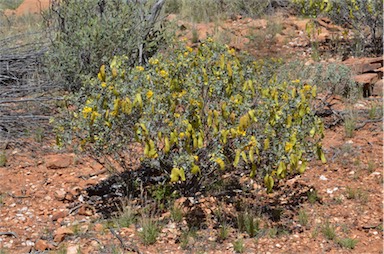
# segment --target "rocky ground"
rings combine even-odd
[[[107,168],[88,157],[57,150],[48,135],[38,143],[31,138],[7,145],[4,156],[0,152],[0,164],[6,160],[5,166],[0,167],[0,253],[217,253],[235,253],[240,242],[246,253],[383,253],[383,138],[382,109],[382,68],[372,59],[350,59],[345,62],[353,67],[356,75],[369,74],[356,80],[375,89],[368,95],[376,95],[353,102],[352,107],[360,112],[351,138],[347,137],[345,128],[342,123],[331,125],[326,131],[323,143],[328,163],[312,162],[304,175],[298,176],[279,186],[273,194],[265,194],[260,186],[239,174],[241,186],[224,195],[188,197],[177,199],[182,216],[178,218],[168,209],[156,209],[162,212],[136,215],[139,219],[129,225],[113,216],[107,219],[104,207],[116,210],[112,199],[101,205],[95,201],[110,192],[116,194],[123,183]],[[179,35],[190,40],[193,36],[191,29],[197,29],[200,40],[215,30],[217,39],[225,38],[230,45],[240,50],[247,50],[257,56],[272,55],[303,59],[312,63],[310,41],[305,36],[305,21],[292,17],[275,17],[281,20],[282,27],[277,34],[259,41],[252,40],[252,36],[258,36],[258,32],[267,29],[269,20],[253,20],[236,17],[225,22],[218,28],[216,24],[190,24],[170,17],[184,33]],[[256,237],[252,237],[236,228],[236,206],[246,206],[257,214],[260,221],[259,230]],[[147,216],[159,220],[160,232],[154,245],[144,245],[142,235],[143,221]],[[327,41],[338,28],[320,19],[321,32],[318,39],[324,42],[323,46],[328,47]],[[122,215],[130,217],[129,204],[139,204],[148,201],[144,196],[141,200],[122,198]],[[342,111],[348,106],[343,98],[333,97],[330,102],[334,103],[333,108]],[[343,61],[342,56],[333,55],[323,62]],[[191,224],[198,226],[199,231],[186,233]],[[266,49],[256,50],[262,44],[271,44]],[[331,123],[335,120],[331,116],[323,120]],[[33,5],[32,1],[25,1],[24,5]],[[373,108],[378,112],[372,116]]]

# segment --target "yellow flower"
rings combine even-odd
[[[82,113],[84,118],[87,118],[88,114],[92,112],[93,111],[91,107],[86,106],[86,107],[83,108]]]
[[[174,113],[174,117],[177,118],[181,117],[180,116],[180,114],[178,113]]]
[[[105,88],[107,85],[104,81],[101,85],[101,87]]]
[[[194,51],[193,50],[191,47],[187,46],[186,45],[186,49],[190,52]]]
[[[161,70],[160,72],[160,76],[164,78],[168,76],[168,72],[164,70]]]
[[[148,99],[152,98],[153,94],[153,93],[150,89],[146,94],[147,99]]]
[[[179,136],[181,139],[185,137],[185,133],[183,132],[182,131],[179,135]]]
[[[303,88],[304,90],[306,92],[310,91],[312,87],[310,85],[306,84],[306,86],[305,84]]]
[[[159,62],[159,60],[157,59],[152,58],[149,60],[149,64],[153,65],[157,65]]]
[[[144,71],[144,67],[142,66],[136,66],[136,70],[139,71]]]
[[[228,48],[228,53],[234,56],[235,54],[235,49],[233,48],[229,49]]]
[[[182,97],[187,93],[186,90],[182,90],[179,94],[178,97],[181,98]]]
[[[300,83],[300,79],[295,79],[297,80],[292,80],[292,83]]]
[[[94,111],[91,113],[93,114],[91,115],[95,118],[100,116],[100,114],[98,112]]]
[[[293,146],[293,144],[289,142],[286,142],[285,146],[285,150],[286,152],[290,152],[292,150]]]

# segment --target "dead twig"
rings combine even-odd
[[[82,175],[77,178],[80,178],[86,180],[92,177],[100,175],[105,173],[109,171],[107,169],[103,169],[103,170],[98,171],[100,172],[93,173],[86,175]]]
[[[365,127],[366,124],[371,123],[379,122],[383,122],[383,118],[379,119],[366,120],[364,121],[359,125],[355,127],[355,130],[358,130],[364,127]]]
[[[112,234],[113,235],[118,239],[121,245],[124,250],[130,251],[141,254],[141,253],[138,248],[137,246],[133,246],[131,247],[126,245],[121,237],[117,234],[113,228],[109,228],[109,229]],[[132,243],[131,245],[133,245]]]

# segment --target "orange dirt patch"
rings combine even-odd
[[[27,14],[37,14],[41,12],[41,10],[47,9],[49,5],[50,1],[51,0],[26,0],[15,10],[6,10],[5,14],[8,15],[14,15],[21,16]]]

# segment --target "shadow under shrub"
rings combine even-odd
[[[55,83],[63,85],[66,89],[75,90],[79,89],[84,75],[96,75],[100,66],[107,63],[116,55],[124,55],[128,56],[127,64],[131,66],[138,64],[144,64],[159,48],[164,42],[163,32],[157,19],[165,0],[159,0],[153,5],[139,1],[130,1],[112,0],[108,1],[90,0],[66,0],[62,1],[52,1],[51,7],[44,15],[48,35],[51,41],[50,49],[46,56],[46,62],[47,70]]]
[[[158,54],[150,59],[148,67],[138,66],[129,69],[128,57],[116,57],[109,66],[102,65],[97,77],[84,84],[81,90],[68,101],[65,119],[58,119],[58,142],[75,140],[82,150],[90,152],[97,157],[105,155],[114,158],[124,169],[131,158],[135,158],[155,170],[162,184],[171,185],[183,195],[192,195],[198,191],[209,188],[221,175],[221,171],[240,169],[264,184],[268,191],[272,191],[275,182],[290,175],[305,172],[308,161],[316,155],[325,163],[325,158],[321,148],[321,140],[323,136],[323,124],[311,110],[311,102],[316,95],[316,87],[296,80],[277,81],[275,70],[282,63],[278,60],[264,61],[252,61],[249,57],[238,55],[234,49],[216,43],[209,39],[194,49],[184,45],[178,45],[171,49],[169,54]]]

